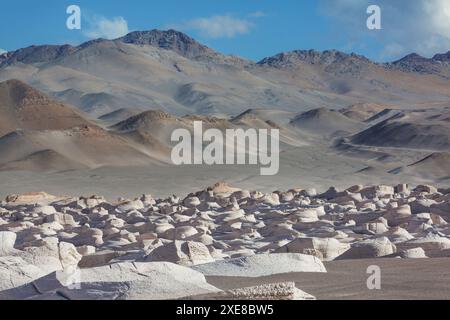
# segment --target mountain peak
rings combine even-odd
[[[402,71],[409,72],[413,72],[425,74],[441,74],[441,66],[439,62],[438,63],[439,59],[443,59],[441,62],[445,60],[445,55],[437,55],[433,58],[429,59],[420,55],[416,53],[412,53],[394,62],[386,65],[389,67],[393,67]]]
[[[256,64],[260,66],[267,66],[282,69],[288,69],[295,68],[301,65],[311,65],[320,66],[325,72],[339,76],[347,75],[354,76],[359,76],[368,65],[373,64],[368,58],[354,53],[349,54],[336,50],[327,50],[323,51],[309,50],[296,50],[294,51],[286,52],[264,59]]]
[[[371,61],[363,56],[358,55],[354,53],[349,54],[336,50],[327,50],[323,51],[309,50],[293,50],[295,51],[283,52],[271,57],[266,58],[257,63],[260,65],[267,65],[276,66],[282,64],[290,64],[298,62],[305,62],[311,64],[319,64],[328,65],[341,62],[350,59],[358,60],[366,62],[370,62]]]
[[[450,62],[450,51],[446,52],[448,53],[436,54],[432,59],[432,60],[442,62]]]
[[[413,62],[424,61],[428,60],[428,59],[416,53],[411,53],[400,59],[392,63],[394,63],[409,62]]]
[[[171,50],[187,58],[194,58],[207,55],[218,55],[215,51],[201,44],[184,33],[171,29],[166,31],[156,30],[157,29],[149,31],[134,31],[121,38],[117,39],[117,40],[127,44],[144,45],[152,45],[164,49]]]
[[[38,46],[34,45],[26,48],[19,49],[15,51],[4,54],[0,56],[0,67],[4,64],[11,64],[15,63],[20,62],[27,64],[48,62],[53,61],[59,58],[70,54],[76,51],[77,49],[70,45],[44,45]]]

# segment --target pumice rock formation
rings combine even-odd
[[[176,196],[160,199],[148,195],[111,202],[99,196],[72,198],[39,193],[9,196],[0,205],[0,299],[46,299],[50,298],[71,299],[173,299],[201,295],[205,298],[256,299],[311,299],[290,283],[232,290],[224,292],[206,282],[205,277],[262,277],[294,273],[327,273],[324,261],[389,258],[409,259],[450,257],[450,216],[447,210],[450,205],[450,190],[421,185],[411,188],[405,185],[393,186],[354,186],[345,190],[331,188],[323,193],[311,190],[295,189],[265,193],[234,188],[223,182],[212,187],[180,198]]]

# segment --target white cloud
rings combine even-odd
[[[88,38],[95,39],[100,38],[111,39],[115,39],[123,36],[129,33],[128,22],[122,17],[115,17],[111,19],[101,16],[95,16],[95,17],[87,19],[88,29],[84,33]]]
[[[261,11],[256,11],[251,13],[250,12],[249,17],[256,18],[260,18],[265,17],[267,16],[265,12]]]
[[[341,33],[347,34],[353,38],[358,37],[359,42],[377,40],[383,47],[379,57],[391,59],[399,58],[403,55],[413,52],[426,56],[431,56],[440,52],[446,52],[450,50],[450,0],[444,0],[379,0],[375,1],[367,0],[321,0],[322,11],[332,17],[338,25],[332,29],[337,30],[341,29]],[[366,9],[371,4],[376,4],[381,7],[383,31],[369,31],[366,27]]]
[[[1,55],[7,52],[7,51],[1,48],[0,49],[0,55]]]
[[[197,18],[178,25],[173,26],[174,29],[187,30],[192,30],[198,32],[202,37],[215,39],[220,38],[232,38],[236,36],[249,33],[253,25],[252,23],[248,21],[243,19],[235,18],[229,15],[217,15],[212,17],[204,18]]]

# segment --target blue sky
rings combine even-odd
[[[442,0],[250,0],[130,0],[126,1],[98,0],[47,0],[41,1],[23,0],[3,2],[0,13],[0,48],[8,51],[35,44],[77,44],[99,36],[111,38],[133,30],[167,29],[171,27],[187,33],[201,42],[223,53],[230,53],[256,60],[284,51],[299,49],[334,49],[362,54],[379,61],[395,59],[413,51],[427,56],[450,50],[450,0]],[[80,6],[82,11],[82,29],[69,31],[66,27],[66,8],[71,4]],[[367,8],[371,4],[378,4],[382,10],[382,30],[368,30],[366,26]]]

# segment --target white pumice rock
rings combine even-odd
[[[383,217],[387,220],[390,226],[397,226],[408,221],[411,217],[412,215],[411,211],[411,207],[408,205],[404,205],[399,207],[390,209]]]
[[[105,266],[109,264],[155,260],[170,261],[191,266],[214,265],[217,274],[240,270],[246,274],[253,272],[264,274],[298,271],[298,264],[286,256],[269,257],[279,252],[304,254],[311,259],[328,261],[341,259],[450,257],[450,192],[436,191],[431,186],[420,186],[412,190],[407,185],[389,186],[354,186],[342,191],[332,188],[321,194],[298,189],[268,193],[235,189],[225,184],[219,184],[215,187],[191,194],[185,198],[174,196],[163,199],[155,199],[148,195],[132,200],[123,199],[110,203],[101,197],[79,198],[64,197],[48,199],[42,195],[15,196],[0,204],[0,257],[17,259],[10,265],[18,283],[23,284],[48,273],[77,267],[88,268]],[[31,273],[36,272],[29,280],[22,278],[18,266]],[[243,266],[226,264],[235,259]],[[225,264],[216,265],[218,259]],[[29,198],[29,203],[21,201]],[[53,297],[49,290],[48,297]]]
[[[278,274],[297,272],[326,272],[326,268],[320,260],[310,255],[297,254],[293,253],[282,253],[280,254],[264,254],[256,255],[234,259],[220,261],[194,266],[192,268],[208,276],[253,277],[257,277],[268,276]]]
[[[434,187],[429,185],[420,185],[413,189],[413,192],[417,193],[421,193],[432,194],[437,193],[438,189]]]
[[[175,233],[174,235],[176,240],[183,240],[191,237],[196,235],[198,233],[197,229],[191,226],[181,226],[183,227],[178,227],[175,229]]]
[[[448,225],[448,222],[439,215],[435,214],[431,214],[430,217],[432,221],[433,224],[437,226],[444,226]]]
[[[385,233],[385,236],[389,238],[389,240],[395,244],[405,242],[414,239],[414,236],[413,236],[406,230],[400,227],[394,227]]]
[[[17,256],[0,256],[0,300],[4,299],[8,299],[8,297],[3,298],[1,294],[5,291],[16,288],[31,282],[34,280],[46,275],[47,273],[46,271],[41,269],[37,266],[31,263],[26,262],[21,258]],[[14,297],[9,297],[9,299],[14,299]]]
[[[53,237],[43,239],[41,245],[36,247],[28,247],[19,252],[18,252],[13,255],[19,257],[28,263],[36,266],[40,269],[48,273],[59,270],[65,270],[67,269],[74,270],[82,257],[72,244],[58,241],[58,238]]]
[[[281,283],[267,284],[258,286],[235,289],[204,295],[185,297],[183,299],[189,300],[193,299],[198,300],[242,300],[255,301],[262,300],[266,301],[275,300],[316,300],[315,297],[297,288],[294,282]]]
[[[384,233],[388,231],[389,229],[384,223],[378,222],[375,222],[371,223],[365,223],[361,225],[354,228],[353,231],[356,233],[366,234],[373,235],[379,235]]]
[[[450,248],[450,239],[433,233],[429,233],[424,237],[417,239],[413,239],[409,241],[399,244],[398,246],[400,250],[405,250],[419,247],[423,249],[428,257],[448,257]]]
[[[76,223],[72,215],[68,214],[59,213],[56,213],[48,215],[44,218],[44,221],[48,223],[55,222],[59,223],[59,224],[64,226],[65,225],[75,226],[77,224]]]
[[[97,247],[97,246],[101,246],[103,243],[103,231],[99,229],[93,228],[83,228],[77,236],[69,240],[68,241],[76,246],[89,245]]]
[[[298,222],[304,222],[306,223],[311,222],[315,222],[319,220],[318,213],[316,209],[303,209],[305,210],[300,210],[294,213],[296,217]]]
[[[205,277],[200,273],[188,268],[170,263],[161,262],[151,263],[132,263],[126,262],[101,267],[81,269],[71,282],[71,289],[61,284],[58,273],[52,273],[35,281],[31,284],[26,284],[20,287],[0,292],[0,299],[57,299],[62,297],[69,300],[163,300],[182,298],[184,296],[198,295],[219,292],[220,290],[207,283]],[[39,292],[32,288],[40,288]]]
[[[300,253],[307,254],[307,250],[311,250],[311,249],[319,251],[321,254],[323,261],[331,261],[345,252],[350,249],[350,244],[340,243],[337,239],[331,238],[298,238],[280,248],[275,251],[277,253]]]
[[[408,195],[412,192],[411,191],[408,184],[398,184],[394,189],[395,193],[399,193],[403,194]]]
[[[407,259],[428,258],[427,257],[424,250],[420,247],[416,248],[408,249],[400,251],[400,257]]]
[[[116,210],[121,213],[125,213],[129,211],[136,210],[141,210],[145,208],[144,203],[140,200],[136,199],[138,200],[128,201],[123,203],[118,206]]]
[[[349,249],[337,259],[356,259],[373,258],[382,257],[394,254],[397,249],[395,245],[386,237],[380,237],[382,238],[370,239],[356,242],[352,244],[350,249]]]
[[[201,203],[200,199],[197,197],[189,197],[185,199],[184,198],[183,205],[189,208],[195,207],[200,205]]]
[[[39,215],[48,215],[55,214],[56,212],[55,208],[52,206],[46,205],[48,206],[38,206],[34,208],[33,212]]]
[[[268,194],[263,197],[259,199],[262,203],[267,204],[272,206],[276,206],[280,205],[280,202],[279,195],[275,193],[270,193],[272,194]]]
[[[5,256],[13,252],[14,251],[14,247],[17,237],[16,233],[7,231],[4,231],[0,232],[0,256]]]

